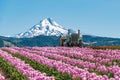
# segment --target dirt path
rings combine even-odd
[[[5,77],[5,80],[10,80],[9,74],[8,76],[7,73],[5,73],[0,67],[0,74]]]

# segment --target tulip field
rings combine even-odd
[[[0,48],[0,67],[2,70],[2,71],[4,74],[0,73],[0,80],[116,80],[120,80],[120,50],[116,50],[108,49],[105,50],[99,49],[83,48],[73,47],[32,47],[4,47]],[[5,73],[6,74],[9,75],[6,77]],[[10,78],[8,79],[7,78],[8,76]]]

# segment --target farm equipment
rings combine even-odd
[[[83,46],[81,34],[80,36],[80,30],[78,30],[78,33],[71,33],[69,29],[68,31],[68,35],[64,36],[60,36],[60,46],[61,46],[74,47],[72,46],[82,47]]]

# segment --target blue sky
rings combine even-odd
[[[52,18],[59,24],[65,28],[67,29],[70,28],[75,30],[80,29],[83,34],[88,34],[100,36],[113,37],[119,37],[120,39],[120,0],[0,0],[0,35],[4,36],[13,35],[18,33],[23,32],[27,30],[37,23],[41,20],[45,18],[51,17]]]

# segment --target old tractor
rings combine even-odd
[[[71,33],[70,29],[69,31],[68,29],[68,34],[65,36],[60,36],[60,46],[73,47],[74,46],[78,47],[82,47],[83,45],[82,40],[82,36],[80,34],[80,30],[78,30],[78,33]]]

